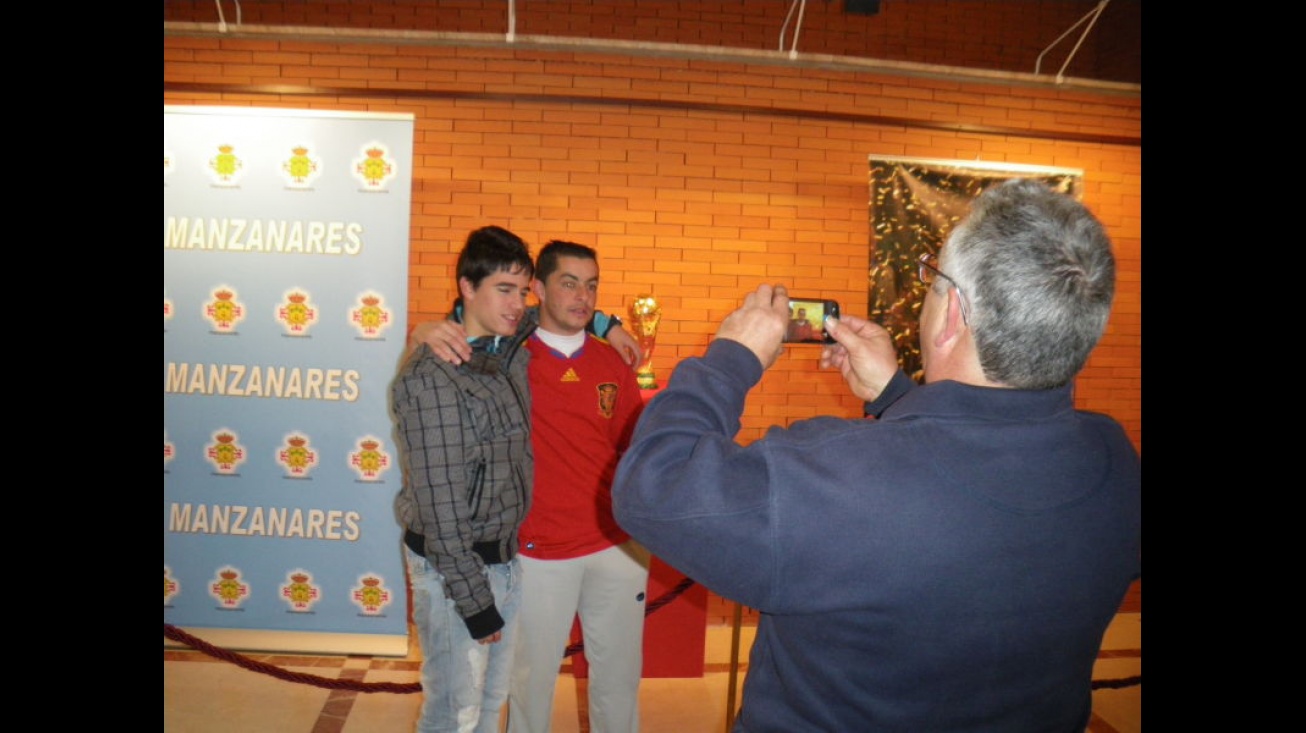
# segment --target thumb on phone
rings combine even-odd
[[[880,325],[865,319],[845,314],[839,318],[829,317],[825,319],[825,328],[836,343],[823,348],[820,364],[824,368],[837,368],[854,394],[865,401],[873,401],[882,392],[899,368],[896,352],[889,332]]]

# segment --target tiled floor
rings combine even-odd
[[[359,692],[340,685],[345,679],[370,685],[381,683],[406,686],[416,683],[419,654],[414,640],[407,658],[222,653],[216,657],[181,646],[165,637],[164,666],[164,731],[170,733],[408,733],[414,729],[421,693]],[[730,673],[731,627],[708,627],[703,678],[645,678],[640,689],[641,733],[725,733]],[[1136,733],[1141,730],[1141,612],[1121,612],[1109,628],[1094,673],[1093,714],[1088,733]],[[558,679],[552,733],[588,733],[584,712],[585,680],[574,680],[566,663]],[[741,667],[736,680],[741,689],[753,627],[741,628]],[[245,667],[233,660],[248,660]]]

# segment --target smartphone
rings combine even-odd
[[[824,329],[824,321],[827,316],[839,317],[840,309],[838,301],[822,299],[790,298],[790,321],[784,343],[834,343],[834,339],[828,335]]]

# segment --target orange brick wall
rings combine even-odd
[[[1114,415],[1141,449],[1141,95],[818,68],[592,52],[297,38],[292,35],[237,39],[206,32],[164,32],[164,103],[308,108],[412,114],[416,117],[411,230],[409,323],[443,317],[454,297],[452,275],[456,254],[468,230],[491,222],[511,228],[537,247],[553,237],[594,245],[602,263],[601,308],[624,315],[635,296],[652,292],[665,310],[653,365],[663,381],[681,359],[702,353],[717,322],[760,282],[785,282],[795,294],[838,299],[849,312],[865,313],[870,240],[868,221],[868,155],[994,161],[1084,169],[1084,201],[1107,225],[1117,249],[1119,280],[1116,304],[1106,335],[1075,386],[1078,406]],[[748,401],[740,441],[756,440],[768,426],[818,414],[860,415],[860,402],[848,395],[836,373],[818,371],[816,347],[792,347],[765,376]],[[713,597],[710,620],[729,620],[733,606]],[[364,4],[329,3],[275,3],[291,10]],[[431,3],[378,3],[415,12]],[[246,24],[258,3],[243,2]],[[440,8],[485,5],[450,2]]]

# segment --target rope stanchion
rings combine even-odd
[[[402,694],[416,693],[421,691],[420,683],[366,682],[328,678],[315,675],[291,672],[277,666],[257,661],[243,655],[214,646],[175,626],[164,623],[164,637],[218,659],[227,661],[245,669],[288,681],[331,689],[341,689],[367,693],[380,692]],[[673,601],[697,582],[687,577],[661,597],[646,605],[645,617]],[[1141,684],[1141,675],[1113,680],[1093,680],[1092,689],[1117,689]],[[583,651],[583,642],[568,646],[564,656],[570,656]]]

